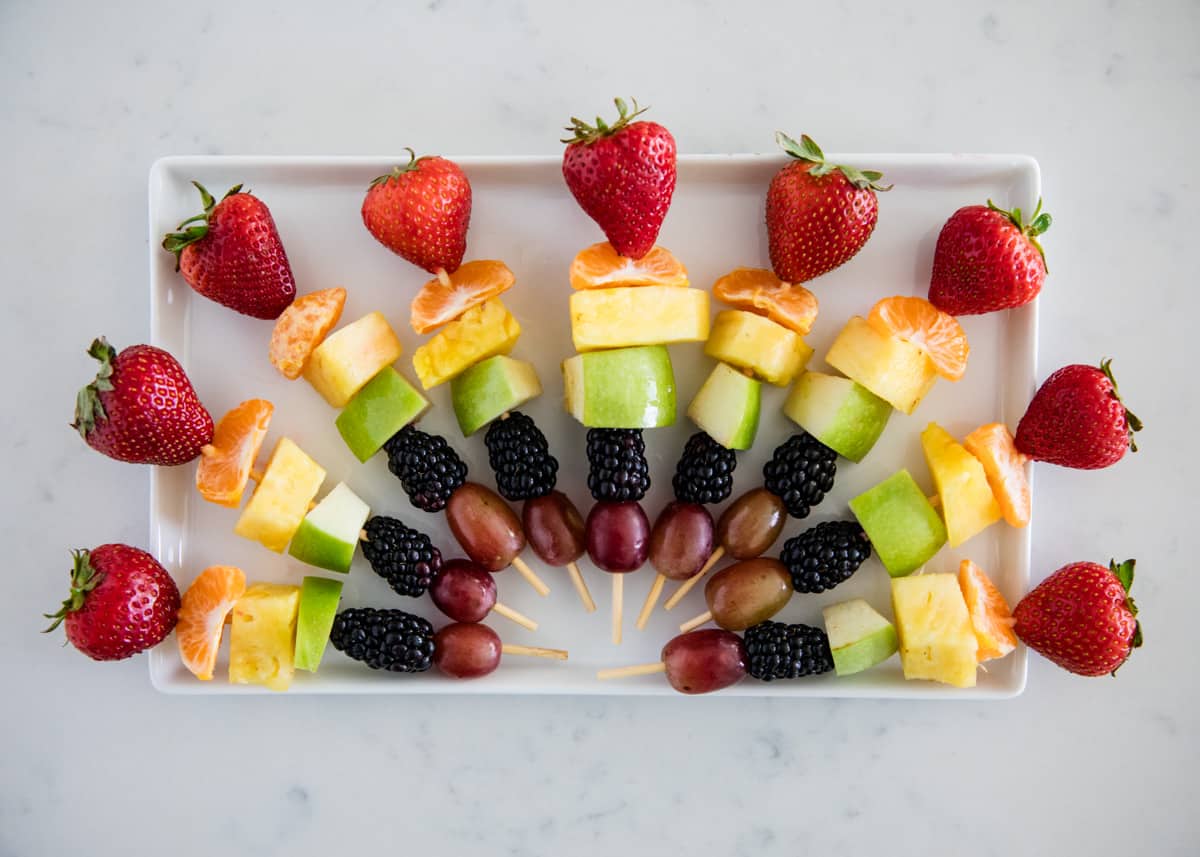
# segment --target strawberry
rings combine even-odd
[[[1137,451],[1133,433],[1142,430],[1142,422],[1125,407],[1120,398],[1111,368],[1111,360],[1105,359],[1098,368],[1080,364],[1066,366],[1053,373],[1039,388],[1018,425],[1015,440],[1018,451],[1033,459],[1078,469],[1096,469],[1110,466],[1122,458],[1128,448]]]
[[[461,265],[465,250],[472,205],[472,192],[469,180],[457,164],[439,156],[417,157],[413,149],[406,149],[410,156],[409,162],[372,181],[362,204],[361,213],[364,225],[379,242],[408,261],[433,274],[443,271],[451,274]]]
[[[176,256],[177,269],[192,288],[200,294],[240,313],[260,319],[275,319],[292,302],[296,294],[295,280],[272,216],[263,202],[235,185],[219,202],[198,182],[192,181],[201,194],[204,212],[180,223],[178,232],[166,234],[162,247]]]
[[[1036,238],[1051,226],[1051,216],[1041,211],[1041,199],[1026,225],[1020,208],[1005,211],[989,200],[986,206],[977,205],[964,207],[955,212],[941,229],[935,249],[928,299],[940,309],[953,315],[979,314],[1021,306],[1033,300],[1040,293],[1047,271],[1044,252]]]
[[[779,170],[772,179],[766,197],[766,220],[770,258],[775,274],[785,282],[798,283],[809,281],[842,265],[859,252],[871,235],[878,219],[878,202],[875,191],[888,191],[892,187],[878,185],[883,173],[828,163],[816,143],[805,134],[799,143],[782,132],[776,132],[776,141],[786,153],[795,159]]]
[[[164,465],[178,465],[193,460],[212,439],[214,428],[211,416],[199,401],[185,371],[168,352],[149,345],[137,345],[126,348],[119,353],[101,336],[94,341],[87,353],[101,363],[95,380],[79,391],[73,425],[90,447],[118,461]]]
[[[619,255],[639,260],[652,249],[670,205],[676,183],[676,143],[670,131],[653,121],[631,121],[645,111],[634,99],[632,113],[623,99],[617,98],[618,120],[610,126],[598,116],[594,127],[573,116],[566,130],[573,135],[561,141],[568,144],[564,153],[562,169],[566,184],[582,208],[600,227]]]
[[[105,544],[90,551],[78,550],[72,552],[74,558],[70,595],[55,614],[45,614],[54,622],[45,632],[54,631],[65,619],[67,640],[85,655],[100,661],[121,660],[152,647],[162,641],[175,627],[181,600],[176,584],[168,573],[148,552],[122,544]]]
[[[1133,649],[1142,645],[1141,627],[1136,618],[1137,608],[1129,594],[1133,581],[1135,561],[1131,559],[1119,565],[1113,561],[1108,568],[1092,562],[1072,563],[1057,570],[1023,598],[1013,612],[1015,634],[1028,646],[1068,671],[1085,676],[1112,674],[1126,661]]]

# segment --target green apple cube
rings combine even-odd
[[[326,646],[335,617],[343,586],[342,582],[320,577],[307,576],[303,578],[300,594],[296,631],[294,659],[295,668],[315,672],[318,668]]]
[[[566,410],[585,426],[604,428],[652,428],[673,425],[676,414],[676,394],[672,364],[666,346],[652,345],[596,351],[575,355],[562,363]]]
[[[469,436],[490,422],[541,394],[542,388],[533,364],[499,354],[476,364],[451,380],[452,403],[459,426],[464,436]]]
[[[858,673],[885,661],[898,651],[898,639],[895,627],[864,600],[856,599],[823,608],[823,615],[836,674],[842,676]]]
[[[784,414],[798,424],[820,442],[851,461],[860,462],[872,448],[882,433],[893,410],[890,404],[850,379],[808,370],[797,379],[783,407]]]
[[[429,407],[429,401],[392,367],[388,366],[382,370],[351,399],[335,421],[337,428],[347,445],[359,460],[364,462],[381,449],[384,443],[403,427],[417,418]]]
[[[901,577],[919,568],[935,555],[948,538],[943,521],[907,470],[902,470],[849,501],[849,505],[891,577]]]
[[[369,515],[369,507],[344,482],[339,484],[308,513],[293,537],[289,549],[290,555],[302,562],[336,572],[348,573],[359,539],[359,534]]]
[[[756,436],[760,414],[762,383],[724,363],[718,363],[689,405],[687,413],[694,423],[718,443],[728,449],[742,450],[750,448]]]

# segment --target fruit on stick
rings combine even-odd
[[[231,566],[211,566],[200,573],[182,595],[175,632],[176,640],[183,665],[200,680],[207,681],[212,679],[226,619],[247,587],[244,574],[239,568]]]
[[[958,581],[963,594],[978,645],[977,658],[979,662],[1003,657],[1016,648],[1017,638],[1013,630],[1014,620],[1007,601],[981,568],[969,559],[963,559],[959,565]]]
[[[481,428],[540,395],[543,389],[533,364],[503,355],[496,355],[472,366],[451,381],[451,399],[457,421],[464,437],[470,436]]]
[[[892,577],[904,576],[924,565],[947,541],[947,531],[943,521],[907,470],[903,469],[849,501],[850,508],[863,528],[881,561]]]
[[[978,645],[963,595],[955,574],[921,574],[891,580],[893,608],[898,636],[900,657],[905,679],[929,679],[961,687],[975,687]]]
[[[895,337],[915,345],[929,357],[938,375],[950,381],[959,381],[966,371],[970,350],[968,339],[959,322],[952,316],[938,309],[925,299],[913,296],[894,296],[881,299],[872,307],[866,321],[884,335]]]
[[[343,583],[323,577],[305,576],[301,584],[297,617],[294,657],[295,668],[315,673],[319,667],[331,630],[340,600]]]
[[[980,427],[969,434],[963,441],[963,446],[980,461],[996,501],[1006,522],[1015,527],[1025,527],[1031,519],[1031,489],[1026,472],[1027,458],[1016,449],[1014,438],[1006,426],[1000,423],[992,423]]]
[[[524,504],[522,512],[522,526],[530,546],[543,562],[553,567],[566,567],[586,612],[595,612],[596,605],[576,563],[586,550],[586,529],[584,520],[576,507],[566,495],[558,491],[553,491],[548,494],[530,498]]]
[[[342,408],[378,373],[398,359],[403,350],[400,341],[382,313],[372,312],[328,336],[313,352],[302,374],[333,408]]]
[[[584,425],[591,428],[650,428],[673,425],[676,413],[676,391],[673,370],[669,354],[665,346],[654,345],[590,352],[573,356],[562,363],[566,411]]]
[[[613,575],[612,616],[612,640],[617,645],[622,640],[624,574],[636,571],[644,565],[648,557],[651,527],[645,512],[635,500],[617,502],[603,501],[595,503],[590,511],[585,524],[586,547],[590,559],[597,567]]]
[[[442,564],[442,554],[427,535],[407,526],[400,520],[385,516],[374,516],[367,521],[364,528],[362,544],[363,553],[375,573],[384,579],[397,594],[418,598],[425,593]]]
[[[429,591],[434,604],[446,615],[456,622],[469,623],[482,622],[492,610],[531,631],[537,630],[537,623],[498,601],[495,580],[489,571],[473,561],[462,559],[452,559],[443,564],[435,576]]]
[[[381,449],[388,440],[403,428],[418,419],[429,408],[430,402],[390,365],[381,370],[350,399],[335,421],[337,429],[349,448],[360,461],[367,461]]]
[[[810,331],[818,313],[818,302],[814,294],[798,283],[794,284],[782,281],[771,270],[741,267],[723,276],[714,283],[713,290],[714,297],[732,307],[762,315],[802,336]]]
[[[910,415],[937,380],[936,367],[925,352],[915,344],[884,333],[861,317],[855,315],[845,325],[832,344],[825,359],[828,364],[902,412]]]
[[[433,663],[443,674],[455,679],[470,679],[483,677],[494,671],[500,664],[502,655],[522,655],[557,660],[567,660],[568,653],[564,650],[522,646],[502,643],[500,637],[488,626],[477,623],[455,623],[438,630],[434,637]]]
[[[428,390],[452,379],[477,363],[499,354],[509,354],[521,333],[520,325],[498,297],[469,308],[462,316],[447,324],[426,342],[414,351],[413,364],[416,374],[424,389]]]
[[[662,286],[685,287],[689,285],[688,273],[685,266],[667,249],[656,245],[641,258],[635,259],[620,255],[609,242],[605,241],[590,246],[579,252],[573,260],[569,272],[569,280],[573,289],[605,289],[620,286]]]
[[[742,640],[736,633],[718,629],[703,629],[676,636],[663,647],[660,662],[598,671],[597,678],[604,680],[665,672],[668,682],[678,693],[697,694],[714,692],[736,684],[747,674],[749,657]]]
[[[871,555],[871,544],[862,528],[856,520],[823,522],[786,541],[779,559],[788,570],[795,591],[803,593],[820,593],[834,588],[849,579]]]
[[[763,467],[764,488],[779,496],[790,516],[800,519],[807,517],[812,507],[821,503],[826,493],[832,490],[836,473],[836,453],[822,444],[806,432],[802,431],[793,435],[775,449],[771,458]]]
[[[234,532],[242,537],[259,542],[271,550],[281,554],[300,526],[325,477],[325,470],[287,437],[282,437],[277,443],[262,477],[234,527]]]
[[[488,450],[489,463],[495,474],[498,492],[509,501],[537,499],[553,491],[557,482],[558,460],[550,453],[547,439],[531,418],[519,411],[512,411],[491,423],[485,436],[485,444]]]
[[[797,378],[783,407],[784,414],[824,445],[850,461],[859,462],[869,453],[883,432],[893,409],[891,405],[856,382],[846,378],[809,370]]]
[[[355,660],[362,662],[373,669],[404,673],[423,672],[429,670],[433,663],[434,649],[434,630],[429,621],[419,616],[397,609],[347,608],[336,615],[330,635],[330,642],[336,650]]]
[[[274,407],[271,402],[261,399],[252,399],[243,402],[221,417],[217,424],[210,443],[203,446],[196,474],[196,488],[206,501],[231,508],[238,508],[241,504],[245,488],[251,476],[256,458],[268,431]]]
[[[705,586],[705,599],[708,605],[708,611],[680,625],[681,632],[689,631],[711,620],[724,630],[739,631],[768,620],[786,606],[792,595],[791,579],[786,568],[778,560],[760,557],[738,562],[719,571],[708,580]]]
[[[233,607],[230,637],[230,682],[236,684],[263,685],[274,691],[288,690],[294,675],[294,658],[300,587],[292,585],[257,583],[248,587]]]
[[[718,362],[687,408],[687,415],[699,428],[723,447],[733,450],[749,449],[753,444],[759,423],[762,383],[723,363]]]
[[[730,309],[718,312],[703,350],[706,355],[752,374],[755,378],[777,386],[786,386],[808,363],[813,351],[796,332],[765,317],[745,310]]]
[[[269,348],[270,363],[287,379],[294,380],[300,377],[313,352],[324,340],[340,319],[347,294],[346,289],[338,287],[320,290],[298,297],[280,314],[274,326]]]
[[[846,676],[861,672],[885,661],[898,651],[899,644],[895,626],[862,599],[855,599],[825,607],[822,611],[835,671],[838,676]]]
[[[599,501],[621,501],[642,499],[650,487],[649,465],[645,457],[645,444],[641,429],[590,429],[587,434],[586,454],[589,462],[589,469],[587,483],[593,498]]]
[[[709,294],[703,290],[670,286],[632,286],[576,291],[570,295],[570,313],[573,343],[579,352],[618,347],[705,341],[710,333]]]
[[[519,518],[499,495],[478,483],[466,482],[452,494],[446,507],[446,515],[451,531],[469,558],[489,572],[499,571],[512,565],[537,592],[545,597],[550,590],[519,556],[526,546],[526,538]]]
[[[742,639],[748,655],[747,670],[751,677],[763,681],[788,680],[827,673],[835,668],[827,634],[819,628],[799,623],[788,624],[767,620],[746,629]]]
[[[678,500],[668,504],[658,516],[651,531],[648,559],[657,573],[635,624],[639,630],[644,629],[668,579],[682,581],[698,574],[713,551],[714,539],[714,525],[711,515],[701,504],[683,503]]]
[[[466,481],[468,467],[442,437],[421,431],[410,424],[405,427],[385,443],[389,469],[399,480],[411,503],[422,511],[433,513],[443,510],[452,493]]]
[[[362,529],[370,513],[369,507],[343,482],[339,482],[321,501],[309,511],[292,537],[288,551],[291,556],[302,562],[332,571],[345,573],[349,571]]]
[[[958,443],[938,423],[930,423],[921,434],[922,447],[939,496],[950,546],[957,546],[1000,519],[1001,513],[980,461]]]
[[[413,299],[410,310],[410,324],[417,334],[429,333],[462,316],[467,310],[503,293],[515,285],[515,276],[504,262],[496,260],[475,260],[464,263],[452,273],[438,272],[438,276],[427,282]]]
[[[687,503],[712,504],[723,502],[731,494],[737,462],[736,453],[701,431],[694,434],[689,438],[677,463],[671,484],[677,500]]]

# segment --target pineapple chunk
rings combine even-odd
[[[261,684],[275,691],[288,690],[294,674],[293,654],[301,588],[291,585],[259,583],[249,586],[233,607],[230,637],[230,682],[236,684]]]
[[[954,439],[946,430],[932,421],[921,435],[922,446],[940,498],[950,546],[957,546],[1000,519],[1001,511],[988,482],[981,462]]]
[[[236,534],[261,543],[273,551],[281,553],[303,521],[309,506],[325,478],[325,470],[286,436],[278,440],[262,479],[252,495],[234,528]]]
[[[752,372],[756,378],[778,386],[786,386],[809,361],[813,351],[797,333],[765,317],[744,310],[724,310],[717,314],[704,350],[707,355],[738,368]]]
[[[892,596],[903,671],[906,679],[929,679],[960,687],[972,687],[976,684],[977,642],[961,590],[955,574],[927,574],[892,579]]]
[[[702,290],[669,286],[640,286],[576,291],[569,297],[573,340],[577,351],[583,352],[597,349],[696,341],[703,341],[709,336],[709,306],[708,293]]]
[[[826,362],[899,410],[910,415],[932,386],[937,377],[935,367],[929,357],[916,345],[880,332],[861,317],[855,316],[849,320],[832,345],[826,357]]]
[[[416,374],[426,390],[452,379],[476,363],[499,354],[508,354],[514,346],[521,332],[518,322],[497,297],[471,308],[458,319],[448,324],[414,352],[413,363]]]
[[[402,344],[381,312],[372,312],[327,337],[313,352],[303,372],[304,376],[332,407],[341,408],[380,371],[402,355]]]

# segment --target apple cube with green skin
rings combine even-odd
[[[742,450],[750,448],[756,436],[760,415],[762,383],[723,363],[718,363],[690,403],[687,413],[694,423],[718,443],[728,449]]]
[[[956,574],[923,574],[892,580],[892,595],[902,667],[906,679],[929,679],[961,687],[975,687],[978,644]]]
[[[891,577],[904,576],[919,568],[932,558],[947,540],[947,533],[943,521],[907,470],[902,470],[849,501],[849,505]]]
[[[567,411],[585,426],[603,428],[652,428],[673,425],[676,414],[676,397],[674,375],[669,354],[665,346],[655,345],[597,351],[576,355],[564,361],[562,367]]]
[[[541,394],[543,390],[533,364],[501,355],[497,355],[474,365],[451,380],[451,398],[457,421],[464,437],[469,436],[487,424]]]
[[[890,404],[850,379],[808,370],[797,379],[783,407],[784,413],[820,442],[851,461],[860,462],[870,451],[881,435],[893,410]]]
[[[356,393],[336,419],[335,424],[346,444],[359,460],[365,462],[381,449],[385,442],[406,425],[418,418],[429,406],[430,402],[391,366],[387,366]]]
[[[848,321],[831,346],[825,360],[828,364],[906,414],[910,414],[932,387],[937,377],[934,365],[928,356],[917,346],[900,338],[880,332],[863,318],[855,316]]]
[[[303,372],[304,376],[333,408],[342,408],[364,386],[385,367],[391,364],[401,356],[402,348],[400,341],[382,313],[373,312],[342,328],[326,338],[312,353]]]
[[[295,642],[294,667],[314,673],[318,669],[334,622],[343,586],[342,582],[320,577],[307,576],[303,578],[300,590]]]
[[[306,516],[292,539],[289,554],[302,562],[332,571],[345,573],[349,571],[359,540],[359,534],[369,515],[369,507],[344,483],[339,483]]]
[[[704,341],[709,336],[710,324],[708,291],[672,286],[632,286],[574,291],[569,299],[573,342],[578,352],[607,348],[699,341]]]
[[[931,422],[921,435],[922,446],[939,495],[948,534],[949,544],[953,547],[961,544],[1001,518],[1001,511],[988,482],[982,463],[938,424]]]
[[[840,676],[846,676],[866,670],[890,658],[898,649],[898,638],[894,626],[861,598],[824,607],[823,615],[836,674]]]
[[[286,436],[278,441],[262,477],[233,529],[237,535],[259,542],[271,550],[281,554],[303,522],[310,503],[317,493],[326,475],[326,471]]]

